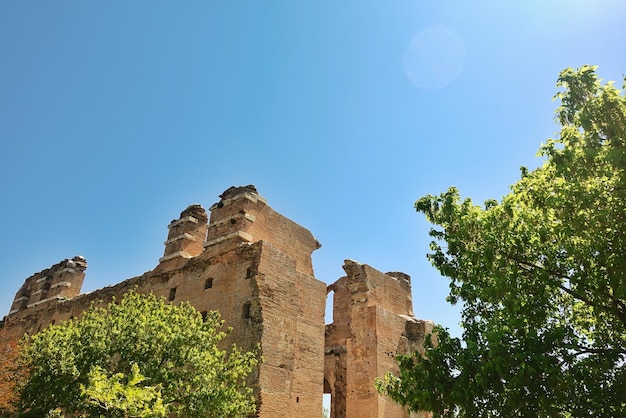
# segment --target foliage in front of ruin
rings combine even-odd
[[[210,312],[205,318],[188,303],[173,305],[153,295],[145,295],[129,292],[122,299],[103,308],[93,307],[79,318],[52,326],[31,337],[23,352],[23,358],[33,371],[21,394],[19,409],[26,416],[63,416],[140,417],[163,417],[169,414],[190,417],[242,417],[256,410],[252,389],[246,386],[245,380],[258,364],[257,353],[245,352],[235,346],[228,350],[220,349],[219,344],[227,334],[217,312]]]
[[[486,417],[612,417],[626,416],[626,100],[623,92],[597,78],[595,67],[585,66],[576,70],[564,69],[558,80],[560,106],[556,114],[561,127],[558,137],[545,143],[539,151],[545,160],[542,166],[532,171],[522,168],[521,178],[500,201],[490,200],[480,207],[468,199],[462,200],[458,191],[453,187],[441,195],[421,197],[414,206],[435,226],[430,233],[434,240],[429,258],[435,267],[450,280],[449,303],[462,303],[462,338],[453,338],[444,327],[435,329],[436,343],[428,342],[425,355],[399,356],[400,376],[388,375],[377,383],[378,389],[409,409],[433,411],[435,416]]]
[[[0,344],[0,416],[8,415],[14,413],[19,399],[19,392],[28,375],[28,369],[24,363],[20,360],[18,340],[12,339],[3,340]],[[5,329],[0,329],[0,337],[4,337]]]

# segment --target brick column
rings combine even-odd
[[[158,260],[161,262],[180,257],[188,259],[198,256],[203,252],[204,244],[206,237],[208,217],[205,210],[199,205],[191,205],[181,213],[180,218],[171,222],[168,226],[169,231],[167,241],[165,241],[165,248],[164,255]]]

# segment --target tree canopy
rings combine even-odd
[[[478,207],[469,199],[463,199],[453,186],[439,196],[428,195],[419,199],[414,205],[433,225],[430,261],[450,281],[449,303],[462,303],[462,338],[454,338],[440,326],[423,355],[399,356],[400,376],[388,375],[377,383],[379,390],[413,411],[429,410],[436,416],[487,417],[535,416],[539,417],[626,416],[626,100],[623,92],[597,78],[595,67],[585,66],[576,70],[567,68],[559,75],[556,99],[561,101],[555,116],[562,127],[559,135],[541,146],[542,166],[534,170],[521,169],[521,178],[500,201],[490,200]]]
[[[92,307],[79,318],[52,326],[31,337],[24,349],[24,359],[32,371],[21,394],[20,409],[31,416],[57,416],[61,413],[89,416],[120,417],[161,417],[171,413],[188,417],[221,417],[242,416],[255,411],[255,401],[251,389],[245,385],[245,379],[258,362],[255,353],[242,351],[234,346],[227,352],[217,346],[226,335],[217,312],[210,312],[205,318],[188,303],[172,305],[153,295],[145,295],[129,292],[118,302],[114,301],[105,308]]]

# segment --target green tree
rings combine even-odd
[[[611,83],[601,84],[594,67],[584,66],[577,70],[567,69],[560,74],[556,99],[561,100],[556,117],[562,128],[557,139],[549,140],[539,149],[545,163],[533,171],[522,168],[521,178],[501,201],[489,200],[481,208],[468,199],[462,200],[455,187],[438,196],[427,195],[418,200],[414,206],[435,226],[429,233],[434,238],[429,258],[435,267],[450,280],[449,303],[462,302],[462,338],[452,338],[446,329],[438,328],[423,357],[416,354],[398,358],[401,374],[376,381],[378,389],[409,409],[434,411],[435,416],[498,417],[530,416],[537,417],[614,417],[626,415],[626,98]]]
[[[71,320],[47,329],[31,337],[24,351],[24,359],[33,371],[21,394],[20,409],[32,416],[45,416],[50,410],[53,416],[60,410],[68,414],[115,417],[146,416],[163,416],[170,413],[188,417],[220,417],[243,416],[256,410],[252,390],[243,382],[258,362],[255,353],[242,351],[234,346],[228,352],[218,347],[221,340],[226,336],[217,312],[209,313],[205,319],[188,302],[177,305],[168,304],[161,298],[129,292],[117,303],[113,302],[106,308],[91,307],[79,320]]]
[[[103,369],[97,366],[89,372],[89,382],[87,386],[81,386],[81,393],[87,398],[87,402],[100,410],[106,411],[105,416],[112,417],[166,417],[166,409],[162,403],[161,390],[159,386],[141,386],[140,384],[148,379],[140,373],[136,363],[132,363],[130,376],[126,379],[123,373],[117,373],[109,377]]]

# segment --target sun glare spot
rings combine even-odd
[[[411,40],[406,50],[403,62],[406,73],[411,82],[417,87],[422,88],[436,89],[445,87],[457,78],[461,73],[465,63],[465,47],[463,39],[450,29],[443,27],[431,27],[416,34]]]

